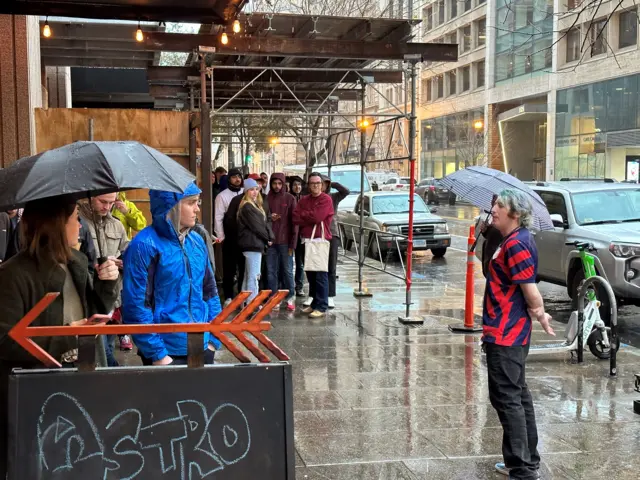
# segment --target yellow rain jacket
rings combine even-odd
[[[143,214],[132,201],[127,200],[125,192],[118,192],[118,199],[124,202],[128,209],[128,213],[124,214],[114,206],[112,210],[112,216],[121,221],[125,228],[128,239],[132,239],[132,231],[140,231],[147,226],[147,221]]]

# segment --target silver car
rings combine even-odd
[[[358,200],[353,211],[338,211],[338,217],[342,234],[347,250],[358,238],[358,231],[360,208],[364,208],[364,226],[375,231],[385,232],[408,235],[409,194],[405,192],[394,192],[379,191],[365,193]],[[447,249],[451,244],[451,236],[445,219],[433,214],[418,195],[414,195],[414,231],[413,250],[425,250],[430,249],[435,257],[441,257],[445,255]],[[377,233],[380,252],[374,238],[372,245],[372,255],[376,258],[383,258],[389,250],[396,249],[396,239],[392,236]],[[407,250],[407,240],[403,237],[398,240],[401,251]],[[370,233],[365,230],[365,245],[367,245]]]
[[[541,182],[528,184],[543,199],[554,221],[554,230],[534,232],[539,255],[539,279],[567,286],[570,297],[574,298],[578,287],[584,276],[579,254],[573,246],[565,244],[577,241],[589,242],[597,249],[595,263],[598,274],[605,277],[622,303],[640,304],[640,186],[633,184],[612,183],[603,181],[586,182],[564,181],[545,183]]]

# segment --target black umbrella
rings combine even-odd
[[[31,201],[65,195],[82,198],[131,189],[153,189],[181,193],[195,178],[190,172],[168,156],[146,145],[136,142],[89,142],[84,141],[71,144],[33,156],[20,159],[6,169],[0,169],[0,212],[21,206]]]
[[[8,168],[0,170],[0,212],[22,206],[28,202],[62,196],[79,199],[125,190],[138,189],[150,189],[181,193],[196,179],[190,172],[168,156],[146,145],[136,142],[91,142],[81,141],[18,160]]]

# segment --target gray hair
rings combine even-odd
[[[520,226],[529,227],[532,222],[532,207],[529,200],[525,194],[517,190],[506,189],[500,192],[496,201],[499,205],[509,209],[509,215],[513,217],[519,217]]]

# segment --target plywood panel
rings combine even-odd
[[[185,112],[166,112],[143,110],[102,109],[36,109],[35,114],[38,153],[81,140],[89,140],[89,119],[94,118],[94,141],[138,141],[154,148],[166,154],[188,169],[189,133],[189,114]],[[147,218],[147,223],[151,224],[151,219],[148,190],[141,189],[126,192],[128,199],[134,202]]]
[[[188,152],[189,138],[189,114],[184,112],[163,112],[159,111],[153,113],[150,119],[150,131],[151,137],[149,140],[149,144],[160,150],[167,148],[171,149],[178,148],[184,149],[182,151]]]
[[[118,112],[116,136],[120,139],[125,140],[137,141],[154,147],[151,133],[152,125],[151,119],[158,113],[163,112],[153,112],[146,110],[122,110]]]

